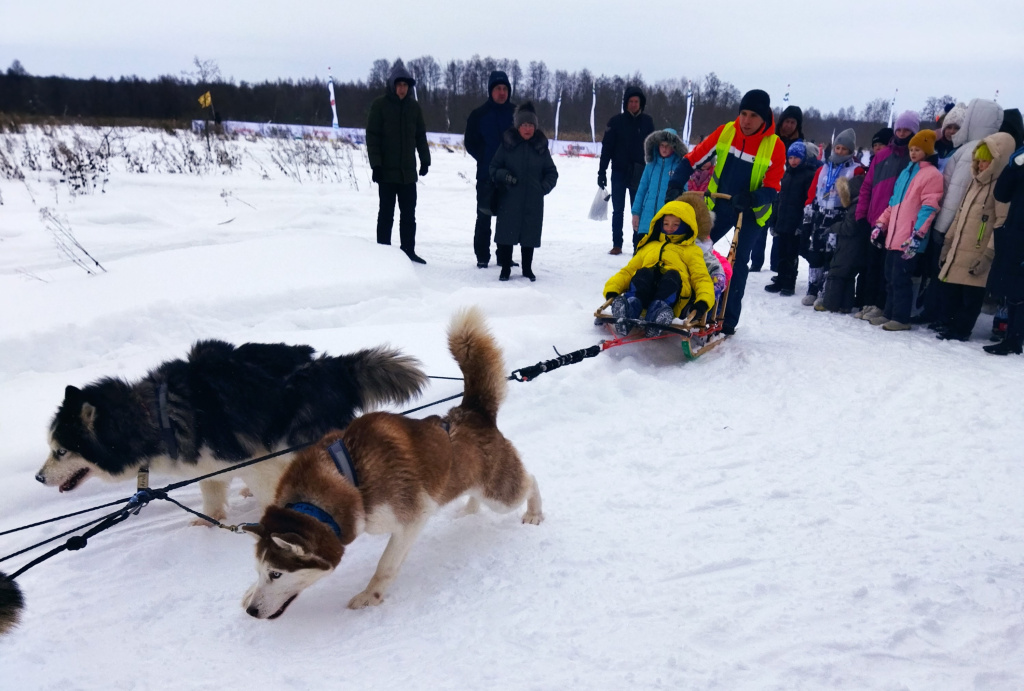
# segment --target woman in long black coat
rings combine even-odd
[[[532,103],[526,101],[515,110],[513,127],[504,132],[502,143],[490,164],[490,177],[497,187],[499,196],[495,236],[497,261],[501,267],[500,280],[506,281],[510,279],[512,262],[512,247],[517,244],[521,245],[523,275],[532,281],[537,280],[532,269],[533,250],[540,246],[543,220],[544,198],[555,186],[558,174],[548,148],[548,139],[538,127],[538,120]]]
[[[1010,203],[1008,215],[1003,227],[994,229],[994,257],[987,285],[988,289],[996,298],[1006,298],[1008,309],[1008,318],[1006,334],[1002,342],[983,347],[985,351],[996,355],[1021,354],[1024,341],[1024,147],[1013,154],[1008,165],[997,180],[993,193],[994,198],[999,202]]]

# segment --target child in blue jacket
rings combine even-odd
[[[668,128],[648,135],[644,143],[646,165],[631,209],[632,217],[634,254],[642,235],[646,234],[657,211],[662,207],[672,174],[688,150],[674,129]]]

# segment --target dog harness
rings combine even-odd
[[[358,477],[349,452],[342,439],[338,440],[326,448],[339,472],[354,486],[358,488]]]
[[[327,525],[340,540],[342,532],[340,527],[330,514],[318,507],[312,504],[304,502],[287,504],[285,508],[311,517]]]

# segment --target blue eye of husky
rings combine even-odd
[[[62,457],[67,454],[67,450],[63,448],[59,448],[55,450],[55,455],[58,457]]]
[[[278,579],[282,576],[281,572],[273,571],[272,571],[268,573],[270,580],[274,580]]]

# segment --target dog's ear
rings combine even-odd
[[[240,526],[243,531],[251,534],[258,538],[264,537],[266,534],[265,528],[259,523],[247,523]]]
[[[65,390],[65,402],[71,403],[82,399],[82,394],[81,390],[74,386],[68,385]]]
[[[83,402],[81,407],[80,414],[82,423],[85,429],[91,432],[94,430],[94,426],[96,415],[96,407],[87,402]]]
[[[286,533],[284,534],[272,534],[270,537],[277,546],[300,557],[310,556],[304,541],[299,535],[292,533]]]

